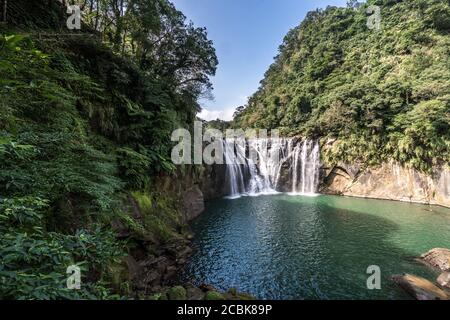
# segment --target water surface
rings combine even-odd
[[[386,201],[328,196],[308,197],[281,195],[246,197],[235,199],[221,199],[208,203],[206,212],[193,222],[196,249],[182,276],[183,280],[199,283],[208,283],[223,290],[233,287],[262,299],[408,299],[407,295],[393,284],[390,278],[393,274],[412,273],[433,280],[438,276],[437,272],[415,262],[412,258],[436,247],[450,247],[450,210],[445,208]],[[382,274],[382,290],[368,290],[366,283],[368,277],[367,268],[372,265],[380,266]]]

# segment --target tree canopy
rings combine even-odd
[[[300,135],[330,139],[337,139],[331,158],[336,161],[363,161],[369,164],[374,164],[391,159],[422,170],[429,170],[433,165],[450,163],[450,3],[445,0],[410,0],[406,1],[382,0],[370,0],[363,4],[355,5],[354,1],[346,8],[329,7],[324,10],[311,11],[302,23],[287,34],[273,63],[267,71],[259,89],[249,100],[248,104],[235,115],[234,127],[280,128],[285,135]],[[381,30],[373,30],[366,27],[368,15],[367,8],[371,5],[378,5],[381,10]]]

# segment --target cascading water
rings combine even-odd
[[[243,195],[254,196],[264,194],[273,194],[286,189],[287,182],[291,186],[288,190],[293,194],[312,195],[316,193],[319,181],[320,158],[319,153],[319,145],[317,141],[307,139],[297,144],[295,139],[274,138],[275,139],[251,139],[244,142],[235,144],[234,140],[224,140],[224,152],[226,164],[226,179],[229,186],[229,198],[235,198]]]
[[[228,181],[230,188],[230,197],[239,197],[241,193],[245,192],[245,188],[244,177],[242,167],[246,165],[241,163],[242,155],[240,149],[238,148],[235,149],[235,145],[234,141],[224,140],[223,142],[223,146],[225,161],[227,167],[226,172],[226,177]]]
[[[292,193],[297,194],[303,194],[307,195],[316,193],[319,180],[320,159],[319,154],[319,145],[317,141],[309,140],[305,140],[302,144],[297,145],[294,154],[294,163],[292,169],[293,178]],[[299,166],[300,168],[300,172],[298,172]]]

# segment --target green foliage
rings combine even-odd
[[[390,150],[395,158],[411,164],[415,167],[425,170],[431,166],[437,164],[435,154],[439,154],[442,159],[450,159],[450,139],[441,139],[450,133],[450,96],[445,100],[435,100],[425,101],[414,106],[414,108],[406,113],[397,115],[394,120],[391,129],[394,133],[390,135],[390,140],[387,146]]]
[[[36,197],[27,197],[23,198],[11,198],[3,199],[0,204],[0,299],[80,299],[85,298],[96,299],[115,298],[103,283],[105,275],[105,266],[115,261],[123,254],[115,240],[114,235],[110,232],[95,228],[91,230],[79,230],[73,235],[65,235],[46,231],[44,221],[49,212],[49,201]],[[68,290],[66,284],[66,268],[72,265],[78,265],[82,271],[82,290]],[[93,279],[98,280],[92,284]]]
[[[171,131],[179,126],[191,127],[199,107],[197,100],[211,88],[209,77],[215,73],[217,61],[212,43],[206,38],[206,29],[194,27],[168,0],[134,1],[84,1],[83,30],[68,37],[65,29],[66,13],[60,2],[16,0],[9,16],[9,25],[0,25],[0,292],[0,299],[104,299],[117,298],[109,288],[116,288],[117,277],[113,271],[122,256],[125,243],[109,230],[114,219],[119,218],[136,231],[163,242],[175,236],[182,220],[175,201],[166,195],[152,194],[150,208],[146,202],[149,198],[142,193],[134,193],[144,213],[142,222],[122,213],[125,195],[130,190],[152,189],[153,177],[170,173],[175,169],[170,161]],[[82,267],[82,290],[69,291],[66,287],[66,268],[74,263]],[[120,2],[127,7],[126,12],[117,9]]]
[[[181,286],[175,286],[177,287],[173,287],[168,290],[167,295],[169,300],[187,300],[187,292],[185,288]]]
[[[0,160],[2,164],[0,175],[0,191],[4,194],[39,194],[54,202],[77,199],[80,206],[87,210],[110,210],[116,193],[121,187],[121,182],[115,177],[117,169],[112,157],[93,147],[91,141],[96,138],[89,134],[87,120],[80,116],[77,109],[77,90],[72,86],[66,86],[61,83],[62,79],[68,82],[75,76],[76,88],[91,87],[90,81],[85,77],[78,76],[73,71],[65,76],[56,69],[52,68],[50,58],[34,48],[30,40],[23,41],[20,48],[15,37],[5,37],[7,43],[13,41],[15,49],[11,50],[10,45],[6,45],[0,53],[4,61],[15,65],[13,69],[9,68],[8,64],[0,65],[2,80],[5,85],[0,88],[1,103],[6,108],[1,117],[5,124],[0,132]]]
[[[220,293],[215,291],[208,291],[206,294],[204,299],[209,301],[213,301],[226,300],[224,296]]]
[[[214,120],[207,122],[206,121],[205,130],[212,129],[216,129],[221,131],[222,132],[226,132],[227,129],[230,129],[230,122],[217,119],[218,120]]]
[[[349,8],[330,7],[325,10],[310,12],[300,26],[291,30],[286,36],[274,63],[267,72],[259,90],[251,97],[247,106],[238,110],[233,125],[237,127],[278,128],[286,135],[302,135],[337,140],[337,144],[326,157],[332,162],[341,161],[362,161],[368,164],[375,164],[390,158],[423,171],[429,171],[432,165],[450,163],[449,147],[450,141],[449,119],[450,45],[448,22],[450,18],[450,6],[448,1],[416,0],[406,1],[387,1],[375,0],[357,5],[355,1],[349,1]],[[366,11],[370,4],[380,5],[382,20],[381,30],[371,30],[366,27],[367,20]]]

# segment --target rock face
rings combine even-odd
[[[183,193],[182,199],[183,207],[187,221],[193,220],[201,214],[205,209],[204,199],[202,191],[200,190],[198,186],[195,186]]]
[[[450,207],[450,169],[446,167],[435,167],[432,175],[427,175],[416,170],[403,167],[396,163],[392,162],[376,167],[366,168],[362,165],[358,164],[341,164],[331,167],[325,167],[323,170],[323,181],[321,192],[329,194],[333,194],[362,197],[434,204]]]
[[[440,269],[442,271],[450,271],[450,251],[449,249],[439,248],[435,248],[424,254],[420,257],[420,260],[433,267],[436,268]]]
[[[401,275],[393,276],[392,280],[396,283],[409,294],[413,297],[418,300],[450,300],[450,295],[441,289],[431,282],[423,278],[412,275],[407,274],[405,275]]]
[[[218,164],[210,166],[203,166],[201,174],[199,178],[199,185],[204,195],[206,201],[214,199],[223,197],[228,195],[229,189],[228,185],[226,183],[226,175],[227,165],[216,165]]]
[[[444,272],[438,277],[437,282],[441,287],[446,289],[449,290],[450,290],[450,272]]]

